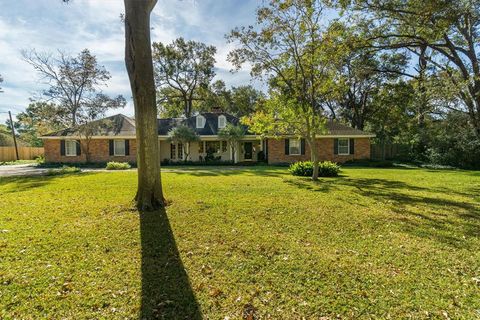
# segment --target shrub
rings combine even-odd
[[[61,175],[66,174],[77,173],[81,171],[80,168],[76,167],[66,166],[62,166],[62,167],[54,169],[51,169],[47,171],[46,175],[52,176],[53,175]]]
[[[106,168],[108,170],[123,170],[130,169],[131,167],[131,165],[127,162],[118,162],[112,161],[107,163]]]
[[[289,171],[292,175],[299,176],[313,176],[313,162],[309,161],[305,161],[303,162],[297,162],[289,166]],[[330,161],[319,162],[319,177],[334,177],[339,175],[340,168],[337,164]]]
[[[40,155],[34,158],[34,160],[39,164],[44,164],[45,162],[45,157],[44,155]]]

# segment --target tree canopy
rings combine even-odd
[[[194,106],[193,102],[200,99],[199,94],[200,87],[207,88],[215,75],[214,68],[216,48],[200,42],[178,38],[170,44],[153,43],[153,55],[155,71],[155,78],[160,100],[164,99],[170,101],[178,99],[183,104],[183,114],[187,117],[191,116],[193,111]]]
[[[30,51],[23,51],[22,54],[24,58],[39,74],[42,80],[44,80],[48,87],[43,93],[45,100],[56,104],[58,113],[67,119],[72,127],[86,121],[96,115],[101,115],[108,109],[121,108],[125,106],[126,102],[123,96],[119,95],[115,98],[111,98],[102,93],[102,87],[106,86],[108,81],[111,77],[109,72],[103,66],[99,65],[95,56],[91,54],[89,50],[85,49],[74,57],[59,51],[57,57],[50,53],[40,53],[33,49]]]
[[[329,33],[321,23],[325,17],[325,6],[321,1],[298,0],[287,1],[273,0],[268,5],[261,7],[257,10],[257,22],[255,26],[235,28],[228,36],[229,41],[236,43],[239,47],[231,51],[228,57],[237,69],[249,62],[251,66],[251,75],[265,80],[269,83],[271,101],[270,108],[251,118],[251,123],[260,117],[272,119],[276,129],[272,133],[296,135],[304,137],[310,147],[314,169],[313,180],[318,179],[318,151],[315,140],[316,135],[323,133],[325,129],[325,116],[323,112],[325,100],[335,89],[336,76],[334,67],[339,60],[339,56],[342,52],[341,47],[332,45],[336,39],[335,29]],[[268,130],[271,126],[262,127]]]

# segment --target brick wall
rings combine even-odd
[[[109,156],[109,139],[92,139],[90,143],[90,162],[103,162],[114,161],[136,163],[136,139],[129,139],[129,156]],[[84,144],[82,147],[82,151],[80,156],[61,156],[60,149],[60,139],[46,139],[44,142],[44,146],[46,162],[55,162],[76,163],[85,162],[86,158],[84,150]],[[82,145],[86,142],[82,141]]]
[[[334,155],[334,138],[319,138],[316,142],[316,146],[319,153],[319,157],[320,161],[325,161],[327,160],[340,163],[355,159],[370,159],[370,138],[354,138],[354,155]],[[298,161],[302,161],[311,160],[310,149],[307,142],[305,145],[305,155],[285,155],[285,139],[268,139],[268,164],[283,163],[292,163]]]

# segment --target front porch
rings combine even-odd
[[[259,156],[263,151],[263,145],[259,139],[246,138],[235,143],[234,149],[229,142],[217,139],[207,138],[200,141],[184,145],[180,143],[174,143],[167,140],[159,140],[160,156],[160,161],[179,162],[183,161],[204,162],[215,161],[239,163],[240,162],[255,162],[259,160],[263,160],[261,155]]]

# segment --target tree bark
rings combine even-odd
[[[313,181],[317,181],[319,176],[319,160],[318,151],[316,147],[316,143],[315,138],[308,138],[307,141],[311,151],[311,159],[313,163],[313,170],[312,179]]]
[[[164,201],[161,183],[158,138],[157,107],[155,101],[156,94],[154,81],[150,34],[150,14],[156,3],[156,0],[124,0],[125,8],[125,38],[126,42],[125,55],[125,61],[132,92],[135,111],[137,150],[138,182],[138,187],[135,199],[138,209],[144,211],[155,210],[164,206]]]

